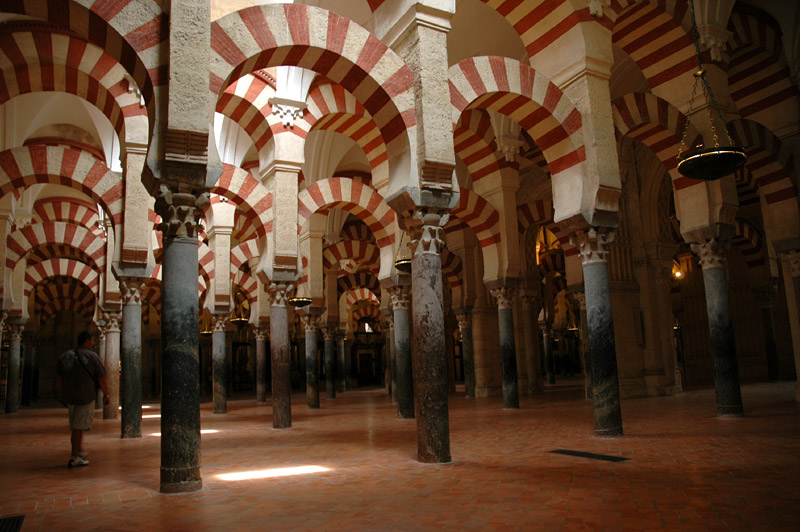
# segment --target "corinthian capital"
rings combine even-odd
[[[294,284],[282,282],[271,282],[267,287],[267,292],[270,298],[271,307],[272,306],[286,307],[289,294],[294,290]]]
[[[508,309],[512,308],[514,295],[516,290],[513,286],[503,285],[490,289],[490,294],[497,300],[498,308],[501,309]]]
[[[209,195],[207,191],[196,195],[191,193],[175,192],[165,185],[161,185],[155,204],[155,210],[161,216],[162,221],[158,226],[158,230],[162,231],[165,236],[178,237],[193,237],[197,235],[199,221],[202,216],[202,208],[209,203]]]
[[[702,269],[724,268],[726,261],[726,254],[730,246],[730,240],[721,238],[711,238],[701,242],[691,243],[691,250],[698,256],[700,265]]]
[[[431,254],[441,254],[443,248],[445,243],[444,238],[444,227],[449,220],[449,213],[421,208],[414,212],[413,217],[412,240],[411,238],[410,246],[414,255]]]
[[[408,310],[409,306],[409,291],[407,286],[394,286],[389,288],[389,292],[391,300],[392,310]]]
[[[140,305],[141,303],[142,292],[145,285],[145,279],[138,277],[120,277],[119,281],[122,294],[122,304],[127,305],[131,304]]]
[[[570,235],[570,243],[578,248],[582,263],[584,266],[595,263],[607,263],[609,252],[608,245],[613,242],[615,233],[613,228],[608,228],[600,227],[598,228],[579,229]]]

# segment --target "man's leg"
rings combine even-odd
[[[71,429],[71,435],[72,457],[77,457],[82,450],[82,442],[83,430],[79,429]]]

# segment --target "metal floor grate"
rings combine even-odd
[[[0,518],[0,532],[18,532],[21,530],[25,515],[19,515],[17,516],[13,516]]]
[[[557,449],[548,452],[552,453],[585,458],[614,462],[619,462],[629,460],[629,458],[616,456],[605,455],[587,452],[569,450]]]

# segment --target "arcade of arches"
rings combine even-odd
[[[715,387],[718,416],[742,416],[741,382],[796,379],[800,365],[800,224],[795,156],[800,157],[800,9],[794,2],[721,0],[635,0],[308,0],[291,3],[208,0],[9,0],[0,9],[0,238],[5,413],[53,399],[53,362],[83,328],[97,332],[113,395],[102,416],[121,419],[121,438],[140,437],[143,400],[162,402],[161,491],[178,492],[200,489],[200,401],[213,401],[214,412],[224,414],[230,396],[271,402],[274,428],[292,426],[291,392],[305,393],[309,409],[352,388],[383,387],[397,404],[398,417],[416,417],[419,461],[450,462],[448,394],[457,390],[473,397],[502,396],[504,408],[518,408],[519,398],[564,382],[585,383],[599,437],[623,434],[622,398],[677,394],[686,388]],[[724,112],[730,137],[749,154],[744,168],[718,181],[693,181],[676,172],[677,152],[726,137],[708,121],[709,97],[691,92],[698,63],[692,33],[694,12],[706,75]]]

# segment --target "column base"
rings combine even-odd
[[[123,439],[130,439],[141,438],[142,436],[141,432],[139,429],[138,431],[133,429],[127,429],[122,432],[121,437]]]
[[[160,493],[185,493],[197,491],[202,488],[202,480],[200,477],[200,471],[199,467],[171,469],[161,467],[161,476]],[[179,480],[184,477],[188,480]]]
[[[624,436],[622,426],[606,429],[594,429],[595,437],[604,438],[613,438],[620,437]]]
[[[213,411],[213,414],[225,414],[227,413],[227,409],[226,408],[222,409],[218,409],[216,407]]]
[[[740,405],[734,405],[732,406],[717,406],[717,418],[744,418],[743,407]]]

